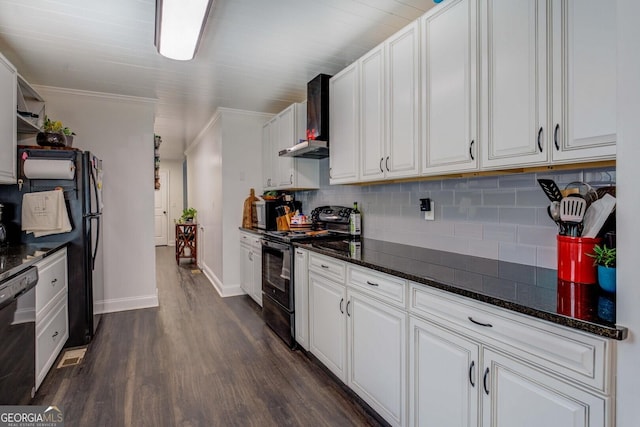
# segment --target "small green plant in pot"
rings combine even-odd
[[[193,221],[197,214],[197,210],[194,208],[186,208],[185,210],[184,208],[181,218],[181,222],[193,222]]]
[[[610,248],[605,245],[600,246],[598,245],[594,246],[593,253],[586,254],[594,259],[594,264],[597,265],[598,273],[598,281],[601,288],[608,292],[615,292],[616,288],[616,248]]]

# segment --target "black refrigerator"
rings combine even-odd
[[[88,151],[29,148],[24,147],[18,149],[18,185],[0,186],[0,199],[6,206],[5,224],[10,241],[25,244],[41,244],[67,242],[68,266],[68,294],[69,338],[65,347],[81,346],[90,342],[94,335],[99,324],[104,294],[102,247],[102,161]],[[21,207],[23,193],[53,190],[57,188],[62,188],[72,230],[70,232],[38,237],[21,231]],[[70,179],[51,179],[45,174],[36,178],[29,178],[29,172],[25,174],[25,163],[26,159],[71,161],[75,166],[75,172]]]

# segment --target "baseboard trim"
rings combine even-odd
[[[100,314],[124,311],[147,308],[158,307],[159,303],[157,294],[137,297],[125,298],[106,300],[96,302],[94,309],[96,314]]]
[[[222,282],[217,276],[207,265],[203,263],[201,268],[205,276],[210,282],[219,295],[224,298],[229,297],[243,295],[246,293],[242,289],[239,284],[230,286],[225,286]]]

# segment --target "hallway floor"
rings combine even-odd
[[[156,270],[160,307],[107,314],[102,317],[97,336],[91,344],[81,364],[58,369],[55,364],[37,394],[33,404],[63,406],[66,426],[356,426],[377,425],[332,378],[300,351],[291,351],[262,321],[259,307],[246,296],[221,298],[202,273],[192,271],[191,265],[176,266],[173,247],[157,247],[156,252]]]

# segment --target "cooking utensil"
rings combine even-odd
[[[587,203],[587,207],[592,203],[598,199],[598,194],[596,190],[592,186],[587,183],[579,181],[575,181],[566,185],[564,190],[568,193],[576,193],[583,197]],[[564,195],[568,196],[569,194]]]
[[[561,220],[560,213],[560,201],[552,201],[550,205],[546,208],[549,216],[558,226],[560,235],[565,235],[565,228],[564,224]]]
[[[566,235],[574,237],[579,237],[582,230],[582,222],[587,208],[587,204],[586,200],[577,194],[574,194],[564,198],[560,202],[560,217],[562,221],[567,226]]]
[[[562,200],[562,195],[559,188],[555,182],[551,179],[538,179],[537,181],[549,199],[549,200],[553,202]]]

